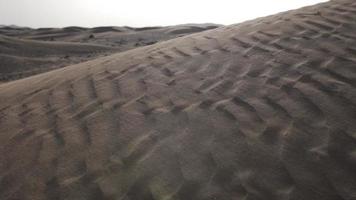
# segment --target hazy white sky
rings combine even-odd
[[[121,26],[125,25],[138,27],[143,26],[170,25],[189,23],[204,23],[209,22],[223,24],[232,24],[255,18],[305,6],[325,1],[327,0],[0,0],[0,24],[7,25],[13,24],[22,26],[39,27],[87,26],[86,27],[114,25],[115,26]]]

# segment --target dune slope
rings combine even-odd
[[[202,31],[219,27],[219,25],[211,24],[189,24],[164,27],[146,27],[142,28],[120,27],[102,27],[88,28],[76,27],[54,28],[44,28],[36,29],[8,26],[0,27],[0,82],[15,80],[51,70],[97,58],[101,56],[124,51],[142,46],[151,45],[158,42]]]
[[[180,25],[161,27],[144,27],[140,28],[126,27],[118,27],[112,26],[88,28],[78,27],[52,28],[44,28],[36,29],[13,27],[0,27],[0,34],[26,39],[45,41],[53,41],[76,42],[105,45],[119,48],[122,50],[128,50],[139,46],[143,46],[161,41],[166,40],[193,33],[216,28],[220,26],[216,24],[184,24]]]
[[[50,42],[21,39],[0,35],[0,81],[7,81],[24,77],[62,67],[92,59],[108,54],[119,51],[115,48],[102,45],[88,44],[69,42]]]
[[[327,200],[356,199],[356,84],[355,55],[356,3],[351,0],[340,0],[301,9],[195,34],[109,56],[24,79],[0,85],[0,199],[123,199],[127,200],[178,199],[241,199],[254,200],[277,199],[301,200],[320,199]]]

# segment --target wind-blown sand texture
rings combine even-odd
[[[202,31],[219,27],[219,25],[211,24],[187,24],[182,25],[163,27],[146,27],[142,28],[120,27],[105,27],[85,28],[77,27],[55,28],[45,28],[35,29],[12,26],[8,26],[0,27],[0,82],[10,81],[49,71],[55,69],[90,60],[103,56],[143,46],[151,45],[158,42]]]
[[[9,81],[48,71],[73,64],[79,63],[85,61],[107,54],[111,54],[117,50],[115,48],[98,45],[78,43],[62,42],[48,42],[29,40],[24,40],[0,35],[0,82]]]
[[[199,33],[136,49],[0,85],[0,199],[81,199],[154,200],[169,199],[182,200],[233,199],[256,200],[276,199],[287,200],[356,200],[356,70],[355,66],[356,22],[356,3],[352,0],[340,0],[301,9]]]

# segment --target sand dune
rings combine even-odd
[[[144,27],[140,28],[128,27],[115,27],[111,26],[103,27],[86,28],[80,27],[52,28],[45,28],[35,29],[15,27],[8,27],[0,28],[0,34],[13,37],[17,37],[25,39],[48,41],[80,42],[85,43],[97,44],[120,48],[122,50],[126,50],[141,46],[145,46],[146,42],[152,44],[161,41],[166,40],[193,33],[216,28],[220,26],[216,24],[187,24],[185,25],[181,25],[161,27]]]
[[[0,81],[7,81],[24,77],[58,68],[92,59],[96,57],[117,52],[117,49],[101,45],[88,44],[64,42],[48,42],[29,40],[19,39],[0,35]]]
[[[131,50],[0,85],[0,199],[121,199],[125,200],[160,199],[230,199],[263,200],[267,199],[314,200],[356,200],[356,86],[355,53],[356,3],[352,0],[340,0],[322,4],[182,37]]]
[[[93,59],[102,56],[124,51],[142,46],[151,45],[158,42],[218,27],[218,25],[208,24],[189,24],[166,27],[148,27],[142,28],[120,27],[105,27],[87,28],[77,27],[55,28],[45,28],[35,29],[11,26],[0,27],[0,81],[8,81],[30,76],[36,74]]]

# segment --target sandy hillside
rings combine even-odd
[[[183,25],[161,27],[144,27],[140,28],[128,27],[115,27],[113,26],[89,28],[79,27],[51,28],[44,28],[34,29],[22,27],[15,27],[9,26],[0,28],[0,34],[8,36],[34,40],[51,41],[79,42],[105,45],[115,47],[122,49],[128,49],[155,43],[159,41],[171,39],[193,33],[201,32],[202,31],[216,28],[220,26],[216,24],[185,24]]]
[[[166,27],[149,27],[141,28],[119,27],[107,27],[85,28],[77,27],[55,28],[45,28],[35,29],[13,26],[6,26],[0,27],[0,82],[15,80],[70,65],[97,58],[103,56],[143,46],[151,45],[158,42],[218,27],[220,25],[208,24],[189,24]]]
[[[0,85],[0,199],[86,199],[159,200],[163,199],[186,200],[229,199],[261,200],[352,200],[356,199],[356,84],[355,53],[356,33],[356,3],[352,0],[340,0],[305,8],[199,33],[135,49]]]
[[[119,51],[115,48],[99,45],[78,43],[62,42],[48,42],[29,40],[19,39],[0,35],[0,82],[9,81],[48,71],[92,59],[101,56],[110,54]]]

